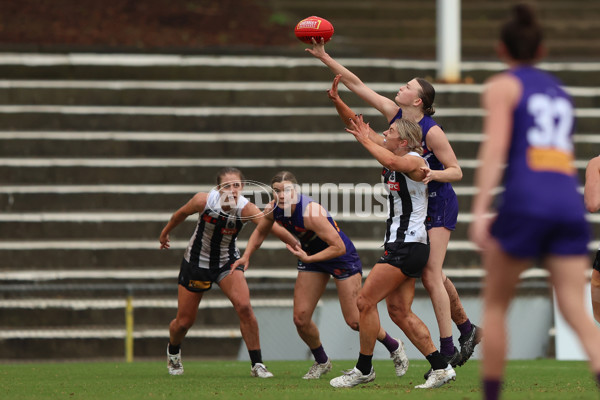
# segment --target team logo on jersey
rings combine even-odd
[[[227,222],[226,227],[222,228],[221,230],[221,234],[226,235],[233,235],[237,233],[238,231],[235,226],[235,222],[230,220],[230,221]]]

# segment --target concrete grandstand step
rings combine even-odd
[[[411,37],[414,31],[418,29],[424,37],[435,38],[437,23],[436,19],[420,19],[399,21],[398,17],[395,13],[384,18],[372,19],[364,19],[357,16],[353,18],[346,18],[337,20],[335,26],[335,40],[339,36],[343,36],[344,40],[348,40],[350,35],[355,37],[370,38],[374,43],[378,38],[389,37]],[[596,19],[580,20],[578,24],[560,17],[553,19],[543,19],[543,30],[545,38],[550,40],[550,48],[555,40],[568,39],[577,41],[582,38],[591,37],[600,34],[600,23]],[[496,39],[504,19],[491,20],[487,19],[462,19],[461,24],[461,35],[464,40],[471,40],[475,38],[484,38],[492,41]],[[469,52],[463,51],[463,55]]]
[[[19,239],[28,240],[40,240],[93,239],[108,240],[121,238],[127,240],[156,239],[172,213],[157,212],[95,213],[67,212],[69,213],[8,213],[0,214],[0,219],[3,229],[0,233],[0,239],[13,240]],[[374,202],[367,208],[362,200],[358,206],[349,203],[346,210],[338,209],[332,214],[338,225],[351,239],[364,239],[383,238],[385,233],[387,213],[386,202],[379,198],[380,202]],[[178,240],[183,239],[186,235],[191,236],[197,223],[197,218],[190,217],[172,232],[171,237]],[[473,216],[467,211],[459,213],[457,230],[453,235],[453,239],[467,239],[466,229]],[[241,232],[237,240],[247,240],[256,225],[248,224]],[[600,237],[600,216],[589,214],[588,218],[590,222],[598,226],[598,233]]]
[[[35,130],[42,126],[46,130],[97,130],[136,131],[179,131],[184,132],[213,131],[234,131],[317,132],[342,130],[343,126],[334,107],[142,107],[94,106],[50,106],[6,105],[0,107],[0,111],[7,130]],[[477,132],[481,130],[482,109],[476,108],[446,108],[436,113],[437,122],[455,131]],[[372,121],[375,129],[381,131],[387,128],[387,121],[383,120],[377,111],[369,107],[355,108],[355,112],[363,114],[369,118],[378,117]],[[593,129],[585,123],[585,119],[594,119],[594,113],[588,109],[577,111],[582,118],[582,131]]]
[[[162,182],[170,182],[174,184],[193,184],[199,182],[211,182],[218,171],[223,167],[235,165],[243,170],[246,175],[259,182],[268,182],[277,171],[286,170],[292,171],[300,182],[337,184],[343,182],[379,184],[381,167],[375,160],[363,159],[238,159],[234,161],[219,158],[213,159],[81,159],[41,158],[37,159],[23,158],[2,158],[0,162],[0,177],[5,178],[0,183],[8,185],[41,184],[51,181],[61,185],[95,182],[103,184],[135,184],[142,182],[149,184],[158,184]],[[461,160],[463,179],[458,186],[469,186],[473,181],[473,174],[478,162],[474,160]],[[588,160],[576,160],[575,167],[583,174]],[[152,175],[148,174],[148,169],[152,169]]]
[[[112,329],[99,326],[93,326],[86,329],[71,329],[67,327],[60,329],[50,329],[44,330],[40,326],[36,331],[31,329],[0,331],[0,357],[3,361],[12,360],[22,361],[33,360],[58,360],[107,359],[125,359],[125,329]],[[193,327],[186,336],[185,358],[219,357],[221,359],[236,359],[242,340],[238,329],[232,328],[222,329],[208,329],[204,331]],[[134,333],[134,357],[157,358],[166,358],[165,354],[168,341],[168,327],[141,329]]]
[[[28,241],[4,241],[0,243],[0,259],[6,260],[4,267],[13,269],[18,267],[27,270],[44,269],[48,270],[57,269],[64,270],[80,268],[82,264],[92,268],[109,268],[115,266],[125,269],[143,265],[150,270],[170,265],[178,269],[182,256],[183,250],[188,244],[187,239],[172,242],[170,251],[158,250],[157,240],[80,240]],[[253,264],[266,266],[283,265],[296,265],[296,260],[279,240],[266,240],[253,257]],[[461,267],[480,266],[480,258],[476,248],[471,242],[464,240],[453,240],[449,243],[446,264]],[[381,257],[383,238],[373,240],[353,240],[364,265],[372,265]],[[590,245],[590,252],[597,250],[598,243],[593,241]],[[239,247],[243,250],[245,242],[238,242]]]
[[[245,158],[281,157],[282,151],[281,146],[285,146],[285,156],[292,158],[304,158],[308,155],[326,158],[333,154],[342,154],[350,158],[370,158],[371,156],[359,145],[351,134],[335,132],[312,133],[306,132],[275,132],[253,133],[220,132],[210,133],[162,132],[131,132],[89,131],[85,132],[23,131],[0,131],[0,157],[69,157],[76,153],[80,157],[99,158],[108,156],[140,158],[141,157],[213,157],[218,154],[230,159]],[[445,132],[459,161],[476,158],[482,135],[477,133],[459,133]],[[597,133],[575,134],[575,153],[578,158],[587,160],[595,155],[594,145],[600,143]]]
[[[0,80],[0,104],[49,105],[65,105],[178,106],[281,106],[331,106],[331,102],[326,94],[326,90],[331,87],[331,81],[297,82],[277,82],[273,81],[255,82],[233,82],[229,81],[217,82],[185,81],[146,81],[56,80]],[[474,84],[436,84],[436,104],[442,105],[451,104],[459,95],[463,106],[477,107],[482,86]],[[383,83],[369,83],[369,87],[378,92],[391,98],[395,96],[403,82]],[[365,103],[352,94],[344,95],[350,91],[341,85],[339,91],[350,106],[364,106]]]
[[[45,130],[73,130],[152,131],[156,132],[173,131],[189,132],[208,131],[250,131],[327,132],[341,130],[342,126],[334,107],[132,107],[102,106],[48,106],[6,105],[0,107],[6,130],[33,130],[43,126]],[[481,132],[483,112],[480,108],[445,108],[436,112],[436,121],[450,131],[465,132]],[[593,108],[576,109],[579,133],[595,132],[600,118],[600,110]],[[373,124],[376,131],[387,130],[387,124],[376,110],[367,107],[355,108],[355,112],[363,114]]]
[[[97,297],[93,299],[81,298],[58,299],[50,298],[20,299],[0,299],[0,314],[5,325],[22,329],[39,327],[52,328],[68,327],[72,329],[94,325],[100,325],[117,329],[122,329],[125,325],[125,310],[128,301],[124,298],[105,298]],[[175,316],[177,311],[177,295],[167,298],[139,298],[134,295],[132,301],[134,324],[139,327],[158,325],[162,320],[166,327]],[[195,325],[199,327],[213,326],[228,327],[236,327],[239,323],[239,319],[229,299],[219,299],[207,294],[200,304]],[[252,308],[269,307],[292,307],[293,302],[292,298],[282,299],[272,299],[252,298]]]
[[[296,57],[236,56],[192,56],[137,54],[34,54],[0,53],[0,77],[12,80],[98,80],[117,81],[128,80],[189,81],[193,80],[213,82],[226,81],[239,82],[243,85],[257,81],[331,82],[333,76],[327,68],[309,55],[300,54]],[[354,72],[366,82],[389,82],[397,84],[406,82],[416,76],[436,77],[437,62],[406,59],[376,58],[357,58],[337,57],[338,61]],[[599,86],[598,73],[600,62],[584,62],[564,61],[539,63],[539,67],[556,74],[566,85]],[[477,83],[481,83],[492,74],[507,69],[506,65],[497,61],[463,61],[461,65],[462,76],[471,78]]]
[[[213,188],[214,184],[198,185],[91,185],[60,185],[5,185],[0,187],[0,209],[8,213],[53,213],[57,212],[130,213],[135,218],[135,212],[171,213],[183,205],[196,193],[202,191],[207,192]],[[308,182],[305,193],[312,196],[316,199],[324,199],[326,194],[329,204],[333,204],[334,194],[338,200],[338,204],[343,204],[344,191],[337,185],[322,190],[318,196],[312,188],[313,183]],[[466,205],[474,191],[473,187],[459,185],[455,185],[455,191],[459,197],[459,203],[462,211],[468,211]],[[356,183],[340,183],[351,190]],[[135,204],[136,211],[132,213],[130,204]],[[367,196],[366,186],[363,193]],[[305,187],[301,181],[301,188]]]
[[[287,107],[291,106],[304,107],[327,107],[332,105],[325,92],[331,85],[331,81],[311,82],[231,82],[165,81],[111,81],[91,80],[87,81],[73,80],[0,80],[0,104],[13,105],[43,105],[150,106],[187,106],[210,107],[225,106],[248,107]],[[462,107],[479,107],[483,84],[451,84],[435,83],[436,107],[441,108],[458,104]],[[587,87],[567,86],[566,90],[575,98],[575,103],[578,108],[597,106],[600,88],[596,87]],[[369,82],[369,87],[379,93],[393,99],[403,82]],[[352,107],[364,107],[365,103],[341,84],[339,90],[344,100]]]

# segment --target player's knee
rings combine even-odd
[[[376,304],[367,297],[366,297],[361,294],[360,293],[357,299],[357,307],[360,313],[364,313],[369,311],[376,307]]]
[[[243,320],[248,320],[254,318],[254,315],[250,302],[244,302],[246,303],[241,303],[236,306],[236,310],[240,319]]]
[[[195,318],[186,316],[180,316],[174,321],[176,330],[181,331],[187,332],[192,326],[194,324]]]
[[[295,312],[293,316],[293,321],[295,326],[299,329],[301,329],[309,325],[312,317],[305,312]]]
[[[435,289],[437,285],[442,285],[443,287],[443,282],[441,281],[441,277],[437,274],[431,271],[426,272],[424,271],[421,278],[423,285],[426,289],[430,293]]]
[[[391,319],[396,323],[404,321],[411,312],[411,308],[402,304],[388,304],[387,309],[388,307],[388,313]]]
[[[346,319],[346,322],[349,327],[353,330],[355,331],[359,331],[359,322],[355,320],[352,320]]]

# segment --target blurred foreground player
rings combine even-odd
[[[489,78],[481,100],[486,112],[484,123],[485,138],[478,155],[479,167],[475,176],[477,191],[472,207],[473,219],[469,232],[470,239],[482,249],[483,264],[487,274],[484,279],[484,329],[487,338],[483,341],[483,383],[485,400],[497,399],[500,395],[507,346],[506,315],[521,273],[538,261],[549,271],[559,307],[565,319],[577,334],[590,361],[590,366],[600,384],[600,333],[585,309],[583,294],[589,260],[588,255],[589,227],[586,221],[584,203],[578,188],[578,181],[573,161],[572,133],[574,122],[574,113],[572,101],[553,76],[532,66],[543,55],[542,32],[531,7],[521,4],[513,7],[511,19],[502,26],[500,42],[496,48],[500,57],[511,69]],[[502,181],[505,188],[499,203],[496,218],[492,221],[489,216],[494,190]]]

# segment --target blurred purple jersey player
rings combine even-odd
[[[574,167],[572,135],[574,123],[574,113],[572,101],[552,76],[533,67],[543,53],[541,28],[530,6],[520,4],[513,7],[511,19],[502,26],[498,54],[510,67],[509,71],[495,75],[488,80],[482,98],[485,111],[484,130],[485,138],[479,151],[479,165],[475,178],[477,193],[473,201],[473,221],[469,231],[470,239],[482,249],[483,264],[486,271],[484,282],[484,329],[487,337],[483,342],[483,383],[485,400],[496,400],[500,394],[507,346],[506,319],[508,309],[521,273],[538,262],[549,271],[559,307],[566,320],[577,334],[589,358],[591,368],[600,384],[600,333],[585,308],[581,294],[587,279],[589,229]],[[489,219],[494,191],[502,182],[505,188],[497,207],[497,215],[493,222]]]

